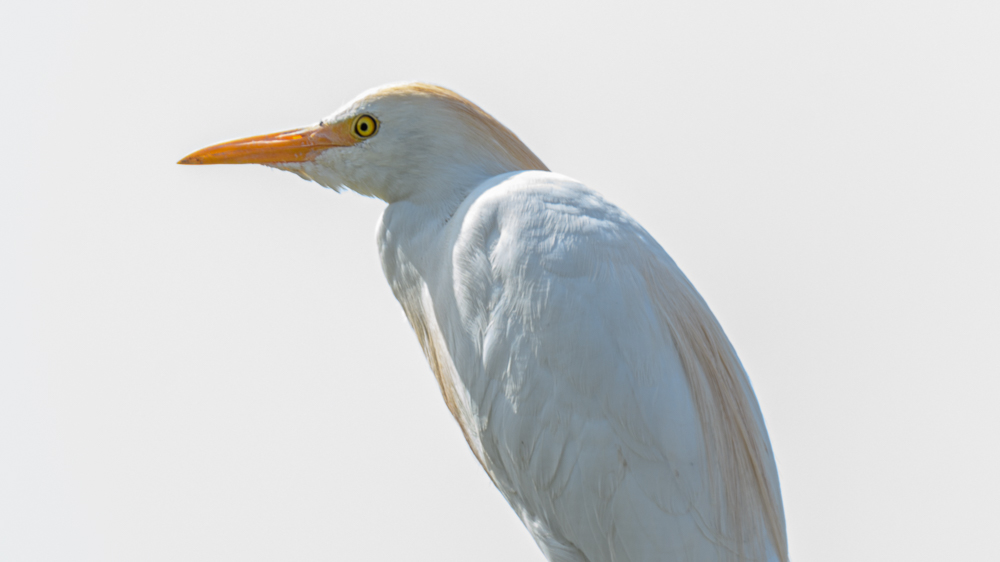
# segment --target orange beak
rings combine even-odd
[[[199,150],[180,160],[177,164],[194,165],[223,164],[272,164],[313,161],[318,155],[329,148],[350,146],[361,141],[350,134],[347,123],[334,123],[302,128],[270,134],[250,137],[218,144]]]

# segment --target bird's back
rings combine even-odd
[[[705,303],[661,247],[631,217],[574,181],[549,172],[521,172],[494,177],[474,191],[452,217],[439,226],[412,223],[417,213],[386,211],[380,231],[380,248],[387,277],[418,335],[448,403],[477,457],[551,560],[579,561],[730,560],[786,560],[784,522],[774,460],[756,400],[736,355]]]

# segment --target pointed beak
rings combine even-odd
[[[287,131],[250,137],[218,144],[199,150],[181,159],[177,164],[192,165],[225,164],[274,164],[312,161],[322,152],[330,148],[350,146],[360,141],[349,133],[346,123],[333,123],[301,128]]]

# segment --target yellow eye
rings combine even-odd
[[[360,115],[354,122],[353,132],[358,136],[364,138],[372,136],[377,131],[378,123],[371,115]]]

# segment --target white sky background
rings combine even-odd
[[[419,78],[465,94],[516,132],[552,169],[586,182],[634,215],[674,257],[717,313],[752,377],[777,456],[793,560],[980,560],[996,556],[1000,493],[1000,361],[997,354],[1000,310],[1000,4],[993,2],[877,2],[857,0],[808,7],[799,2],[704,2],[616,8],[580,3],[505,2],[489,8],[465,2],[71,2],[0,8],[0,473],[0,561],[543,560],[530,538],[468,451],[377,263],[373,232],[382,203],[328,190],[290,175],[256,166],[181,167],[175,160],[209,143],[316,122],[365,88]]]

